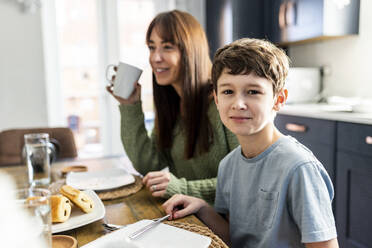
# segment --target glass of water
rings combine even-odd
[[[16,195],[17,203],[22,206],[26,213],[27,217],[25,221],[29,221],[28,225],[33,227],[31,231],[30,229],[28,234],[36,238],[38,238],[43,245],[43,247],[52,247],[51,234],[51,209],[50,196],[51,194],[49,190],[41,188],[25,188],[16,190]]]
[[[50,163],[48,149],[49,139],[49,135],[46,133],[35,133],[33,134],[25,134],[24,136],[27,156],[26,157],[27,159],[28,177],[30,185],[35,186],[45,186],[49,185],[50,181]]]

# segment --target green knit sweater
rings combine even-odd
[[[119,105],[121,116],[121,137],[124,148],[129,158],[138,172],[144,175],[151,171],[158,171],[168,166],[171,174],[171,179],[166,190],[165,197],[168,198],[176,193],[189,195],[204,199],[210,203],[214,202],[218,168],[220,160],[224,157],[239,144],[236,138],[222,123],[215,105],[212,101],[207,113],[213,130],[213,143],[210,147],[208,152],[187,160],[184,157],[184,153],[185,135],[178,121],[172,133],[173,137],[172,147],[167,152],[159,152],[156,145],[155,132],[153,131],[150,138],[144,124],[144,117],[141,101],[131,105]]]

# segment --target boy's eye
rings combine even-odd
[[[250,95],[260,94],[259,93],[259,91],[255,90],[248,90],[247,94],[248,93]]]
[[[234,92],[231,90],[224,90],[223,89],[222,94],[229,95],[227,94],[231,94]]]

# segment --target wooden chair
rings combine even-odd
[[[24,144],[24,134],[31,133],[48,133],[50,138],[55,140],[58,142],[59,148],[58,159],[71,158],[77,157],[77,151],[75,142],[72,130],[66,127],[61,127],[59,128],[39,128],[19,129],[15,129],[5,130],[0,133],[0,166],[20,164],[22,163],[22,151]]]

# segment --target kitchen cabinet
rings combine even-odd
[[[231,0],[206,0],[206,34],[208,39],[210,50],[210,55],[212,59],[215,52],[219,48],[228,43],[232,42],[232,13]]]
[[[321,40],[349,35],[356,35],[359,31],[359,22],[360,0],[341,1],[339,0],[237,0],[206,0],[206,31],[209,42],[212,57],[218,48],[237,39],[245,37],[254,38],[267,39],[284,47],[290,44],[307,41],[317,40]]]
[[[267,37],[264,27],[264,21],[268,18],[264,17],[266,5],[267,7],[266,1],[258,0],[206,0],[206,32],[208,39],[212,57],[217,49],[235,40],[245,37],[262,39]]]
[[[336,215],[338,236],[341,247],[355,247],[364,248],[371,247],[372,243],[372,237],[370,228],[372,221],[372,126],[358,124],[339,122],[337,135],[338,139],[337,146],[337,181],[336,188],[337,196],[336,203],[337,211]]]
[[[359,31],[359,18],[360,0],[341,1],[335,0],[269,0],[270,4],[266,5],[266,16],[271,16],[271,21],[265,24],[265,31],[270,41],[285,45],[294,42],[317,40],[321,40],[349,35],[356,35]]]

